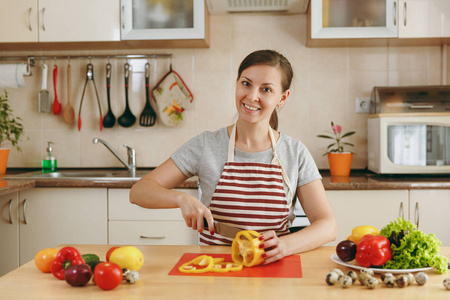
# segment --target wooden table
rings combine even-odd
[[[11,299],[117,299],[225,299],[229,300],[240,299],[335,299],[339,300],[356,299],[409,299],[450,299],[450,291],[444,288],[442,282],[450,273],[440,274],[433,270],[427,271],[430,281],[424,286],[413,285],[405,288],[387,288],[380,282],[376,290],[370,290],[357,283],[348,289],[344,289],[339,286],[328,286],[325,282],[326,275],[332,268],[339,267],[346,273],[349,269],[336,264],[330,258],[334,251],[334,247],[322,247],[310,252],[301,254],[303,278],[261,278],[169,276],[168,273],[184,253],[230,253],[230,247],[210,246],[137,246],[144,254],[145,262],[140,272],[140,280],[135,284],[129,284],[123,283],[113,290],[109,291],[103,291],[91,282],[85,287],[72,287],[64,281],[57,280],[52,274],[45,274],[38,271],[33,260],[0,278],[0,300]],[[110,245],[74,245],[82,253],[97,253],[103,260]],[[450,256],[450,246],[441,250],[442,254]]]

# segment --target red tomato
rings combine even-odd
[[[113,289],[118,286],[121,282],[123,278],[122,277],[122,270],[118,264],[108,262],[104,262],[97,265],[94,270],[94,281],[97,286],[104,290],[109,290]]]
[[[109,262],[109,260],[110,256],[114,250],[119,248],[121,247],[116,247],[118,246],[114,247],[113,247],[109,249],[106,255],[106,261]]]

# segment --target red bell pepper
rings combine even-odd
[[[74,265],[84,264],[85,262],[80,253],[76,248],[72,247],[63,247],[58,253],[56,258],[53,262],[51,266],[51,270],[53,275],[60,280],[64,280],[65,271],[69,266]]]
[[[388,260],[392,259],[392,251],[390,247],[390,243],[388,239],[380,235],[376,236],[369,234],[363,236],[359,242],[357,246],[357,250],[356,254],[355,259],[358,264],[363,267],[378,266],[385,264]]]

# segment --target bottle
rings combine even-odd
[[[55,143],[52,142],[48,142],[48,146],[46,149],[47,153],[45,154],[43,159],[42,162],[42,171],[43,173],[56,172],[57,170],[57,159],[52,154],[53,149],[51,145]]]

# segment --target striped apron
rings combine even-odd
[[[238,227],[243,230],[255,230],[259,232],[274,230],[278,236],[289,234],[288,223],[289,208],[292,200],[292,191],[289,179],[283,169],[276,153],[276,143],[272,129],[269,129],[269,135],[271,140],[273,152],[273,158],[271,164],[257,163],[234,162],[234,156],[236,125],[234,125],[231,134],[228,147],[228,160],[224,168],[211,200],[210,207],[214,220],[231,226]],[[200,244],[213,245],[230,245],[234,239],[217,234],[211,235],[206,230],[200,234]],[[283,185],[283,177],[288,189],[290,197],[286,197]]]

